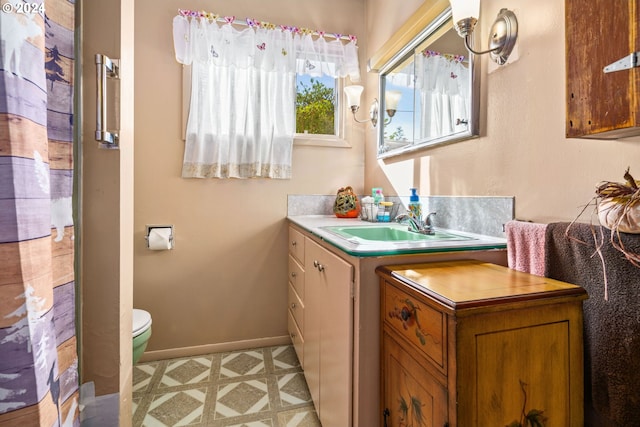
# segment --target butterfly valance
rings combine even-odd
[[[173,21],[173,30],[175,54],[178,62],[189,65],[195,62],[212,64],[216,66],[232,66],[242,68],[250,67],[267,71],[293,71],[298,74],[317,76],[326,75],[337,78],[348,77],[354,82],[360,79],[357,42],[356,36],[327,35],[323,32],[311,31],[288,26],[278,26],[249,19],[240,25],[245,28],[236,28],[238,23],[233,17],[220,18],[214,15],[203,12],[180,11]]]

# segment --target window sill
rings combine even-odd
[[[294,137],[294,146],[317,146],[322,147],[345,148],[351,148],[351,144],[347,140],[337,137],[333,135],[312,135],[296,134]]]

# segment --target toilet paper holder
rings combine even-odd
[[[174,241],[174,225],[146,225],[145,237],[146,245],[147,249],[151,249],[150,246],[149,236],[153,229],[169,229],[169,247],[166,249],[173,249],[175,244]]]

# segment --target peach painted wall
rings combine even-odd
[[[135,160],[134,305],[152,312],[154,324],[149,350],[159,355],[165,350],[214,345],[286,336],[286,263],[286,194],[333,194],[339,186],[352,185],[359,193],[373,186],[383,186],[387,194],[407,195],[409,187],[418,186],[422,195],[492,195],[516,197],[516,216],[535,221],[572,220],[592,196],[595,185],[602,180],[620,180],[627,165],[640,177],[640,138],[615,141],[571,139],[564,138],[565,88],[564,6],[556,0],[542,0],[531,4],[512,0],[483,1],[479,40],[486,40],[488,29],[501,6],[513,9],[519,18],[520,31],[515,62],[492,71],[487,57],[482,57],[481,138],[382,161],[375,159],[375,130],[369,125],[350,125],[347,136],[353,148],[295,147],[292,181],[186,180],[179,177],[184,144],[181,140],[181,67],[173,58],[170,25],[177,8],[203,9],[218,13],[359,35],[361,65],[366,88],[362,105],[367,106],[377,95],[377,74],[365,74],[365,63],[423,2],[403,0],[402,4],[381,0],[304,2],[293,0],[263,2],[255,0],[211,2],[174,0],[159,3],[149,0],[137,0],[135,7]],[[144,225],[163,223],[176,225],[176,249],[169,252],[152,252],[144,249]]]
[[[184,144],[181,138],[182,66],[174,60],[171,22],[179,8],[209,11],[242,19],[249,17],[264,21],[360,36],[361,66],[364,75],[366,49],[364,1],[327,0],[323,1],[277,0],[273,1],[241,0],[202,1],[172,0],[165,1],[139,0],[135,2],[135,161],[134,306],[148,310],[153,317],[153,332],[145,358],[176,355],[174,350],[193,347],[186,352],[208,351],[214,346],[244,346],[246,341],[268,339],[287,340],[286,319],[287,194],[334,194],[339,187],[350,185],[360,192],[364,181],[364,126],[349,122],[347,138],[352,148],[336,148],[295,146],[293,156],[293,178],[289,180],[210,180],[182,179],[180,175]],[[171,251],[150,251],[145,248],[144,232],[146,224],[174,224],[176,238],[175,249]]]
[[[82,90],[75,95],[82,97],[82,134],[80,167],[83,181],[79,184],[81,207],[80,231],[79,276],[81,303],[81,364],[81,383],[94,382],[97,396],[115,393],[120,395],[119,426],[126,427],[131,425],[132,367],[131,317],[133,273],[133,255],[134,143],[134,47],[132,40],[134,31],[133,4],[126,0],[108,0],[100,2],[82,2],[77,5],[81,18],[77,21],[81,37],[82,61]],[[121,114],[119,134],[121,143],[119,150],[100,150],[94,138],[96,126],[96,75],[95,56],[96,52],[120,60]],[[109,37],[104,36],[107,28]]]
[[[408,194],[408,187],[417,186],[423,195],[481,195],[516,196],[516,217],[523,219],[543,222],[573,220],[594,194],[596,184],[602,180],[623,181],[624,170],[629,166],[636,178],[640,177],[640,137],[616,141],[565,138],[565,53],[564,2],[556,0],[543,0],[532,2],[510,0],[490,0],[482,2],[480,23],[481,35],[475,39],[478,44],[486,43],[488,31],[500,8],[506,7],[514,11],[518,17],[519,33],[516,48],[518,58],[512,63],[490,72],[488,55],[482,56],[481,138],[431,149],[403,157],[380,161],[376,159],[374,134],[367,132],[365,186],[384,186],[389,194]],[[372,56],[423,2],[417,1],[403,1],[403,8],[386,0],[367,0],[367,58]],[[368,81],[368,97],[372,100],[377,90],[376,75],[371,75]]]

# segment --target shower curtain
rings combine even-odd
[[[75,0],[51,0],[41,1],[1,0],[0,25],[1,38],[0,81],[0,426],[79,426],[78,407],[78,362],[75,327],[74,232],[72,216],[73,174],[73,133],[74,21]]]

